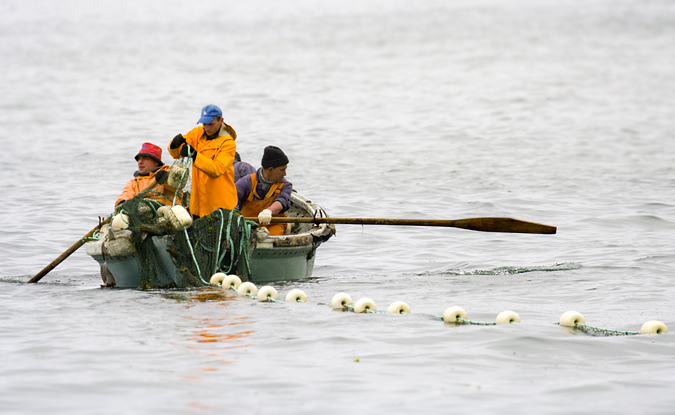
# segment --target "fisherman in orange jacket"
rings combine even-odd
[[[178,134],[171,142],[168,148],[172,156],[176,159],[183,157],[191,157],[193,161],[191,194],[190,199],[190,213],[197,218],[207,215],[219,208],[231,210],[237,206],[237,192],[234,181],[234,173],[233,162],[235,158],[236,146],[235,142],[236,132],[224,122],[221,109],[214,105],[207,105],[202,109],[201,116],[198,122],[203,125],[190,130],[185,136]]]
[[[132,198],[138,194],[155,180],[159,183],[151,189],[145,196],[146,199],[152,199],[169,206],[172,205],[176,189],[164,184],[168,178],[169,167],[161,161],[162,151],[160,147],[150,143],[143,143],[141,150],[135,157],[138,164],[138,170],[134,174],[134,178],[127,183],[115,203],[116,208],[121,203]],[[182,197],[182,191],[176,199],[176,205],[180,204],[180,200]]]
[[[289,160],[280,148],[273,146],[267,146],[264,150],[261,167],[257,172],[239,179],[236,184],[238,196],[238,206],[242,215],[246,217],[258,217],[259,224],[267,228],[270,236],[285,235],[289,224],[281,223],[270,224],[272,217],[285,217],[284,212],[290,208],[291,202],[292,184],[284,178]]]

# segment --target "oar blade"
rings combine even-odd
[[[557,228],[553,226],[509,218],[493,217],[485,217],[481,218],[476,218],[453,220],[453,227],[485,232],[512,233],[547,234],[556,234]]]

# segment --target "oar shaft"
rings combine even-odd
[[[556,234],[557,227],[537,223],[524,221],[510,218],[494,217],[487,217],[452,220],[414,219],[368,218],[346,218],[324,217],[310,218],[312,217],[272,217],[272,223],[315,223],[373,225],[427,226],[452,227],[485,232],[520,233],[549,234]],[[257,218],[251,217],[245,219],[257,222]]]
[[[110,216],[100,223],[69,248],[53,261],[32,278],[27,283],[36,283],[43,277],[67,258],[84,244],[83,240],[91,236],[103,225],[112,221],[113,216]],[[153,178],[147,186],[138,193],[139,194],[150,190],[156,186],[159,183]]]
[[[103,225],[110,222],[112,219],[112,217],[108,217],[98,225],[95,227],[48,265],[32,278],[27,283],[36,283],[43,277],[73,253],[80,247],[84,244],[83,240],[91,236]]]

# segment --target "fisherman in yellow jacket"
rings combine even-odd
[[[138,164],[138,170],[134,174],[134,178],[127,182],[122,192],[115,203],[116,208],[121,203],[134,197],[142,191],[156,180],[158,184],[153,187],[145,196],[146,199],[152,199],[169,206],[172,205],[176,189],[165,184],[168,176],[169,167],[161,161],[162,153],[161,148],[151,143],[143,143],[141,150],[135,157]],[[176,204],[179,204],[182,197],[182,191],[176,199]]]
[[[201,116],[198,122],[203,125],[190,130],[185,136],[178,134],[169,145],[170,154],[176,159],[183,157],[191,157],[193,161],[191,194],[190,199],[190,213],[196,218],[208,215],[213,211],[219,208],[231,210],[237,206],[237,193],[234,181],[234,173],[233,162],[235,158],[236,146],[235,142],[236,132],[224,122],[221,109],[214,105],[207,105],[202,109]]]

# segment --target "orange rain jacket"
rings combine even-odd
[[[231,127],[223,123],[217,138],[208,141],[203,126],[196,127],[184,135],[187,144],[194,148],[198,153],[193,163],[190,202],[190,213],[200,217],[207,215],[219,208],[231,210],[235,208],[238,202],[236,188],[234,182],[234,173],[233,162],[235,158],[236,144],[235,145],[236,134]],[[168,148],[171,155],[176,159],[180,158],[180,151],[184,144],[175,149],[171,149],[170,144]]]
[[[264,195],[257,194],[257,173],[250,174],[251,186],[251,190],[247,197],[241,202],[240,211],[243,217],[257,217],[260,212],[272,205],[284,186],[290,186],[292,190],[292,184],[284,179],[284,182],[274,183]],[[274,236],[284,235],[287,229],[290,224],[284,223],[274,223],[269,225],[265,226],[269,231],[269,235]],[[273,214],[273,217],[287,217],[285,213]]]
[[[115,206],[124,201],[131,199],[147,187],[153,180],[157,171],[162,170],[166,171],[168,173],[170,168],[166,165],[162,165],[160,168],[146,175],[140,175],[136,176],[127,183],[122,192],[116,201]],[[158,184],[149,191],[145,198],[155,200],[172,207],[175,189],[167,185],[160,185]],[[182,190],[176,199],[176,204],[180,206],[182,198]]]

